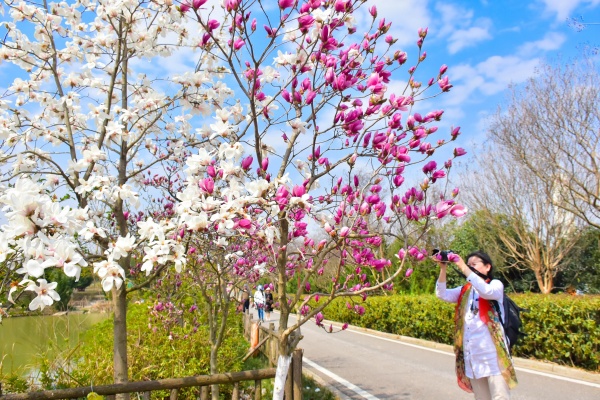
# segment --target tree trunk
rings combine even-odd
[[[288,278],[286,269],[287,261],[287,249],[280,252],[277,257],[277,273],[278,277],[277,286],[277,298],[280,305],[280,310],[279,331],[282,332],[287,329],[290,310],[288,303],[286,289]],[[285,214],[281,212],[280,219],[281,223],[280,228],[280,246],[287,248],[288,242],[288,232],[289,228],[287,219],[285,219]]]
[[[126,319],[127,307],[125,282],[119,290],[113,287],[114,323],[114,337],[113,348],[114,354],[113,358],[114,368],[114,383],[121,383],[128,382],[127,340],[127,332]],[[121,394],[116,396],[118,400],[129,400],[129,394]]]
[[[218,361],[217,357],[218,353],[218,349],[215,345],[211,346],[210,359],[210,370],[211,374],[218,374],[218,367],[217,369]],[[215,384],[211,386],[211,400],[219,400],[219,384]]]

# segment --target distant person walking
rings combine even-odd
[[[466,277],[467,283],[462,286],[451,289],[446,289],[446,275],[447,261],[434,256],[434,260],[440,265],[440,272],[436,287],[436,296],[447,302],[456,303],[455,316],[454,350],[456,357],[456,370],[458,385],[464,390],[475,395],[475,400],[510,400],[510,390],[516,386],[517,380],[504,331],[498,315],[490,301],[498,301],[499,310],[503,310],[503,301],[504,287],[501,281],[492,278],[493,267],[491,259],[486,253],[477,251],[467,255],[467,263],[457,254],[448,254],[448,260],[454,262]]]
[[[270,322],[271,313],[273,310],[273,295],[271,292],[270,286],[269,288],[268,285],[265,289],[265,308],[266,320]]]
[[[243,313],[247,313],[250,307],[250,302],[251,292],[249,287],[248,284],[244,284],[243,288],[241,292],[241,296],[240,300],[243,305]]]
[[[258,285],[257,289],[254,295],[254,304],[257,309],[258,313],[258,317],[259,321],[264,322],[265,297],[262,285]]]

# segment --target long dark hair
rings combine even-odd
[[[483,262],[484,264],[488,264],[490,265],[490,269],[487,274],[488,279],[493,279],[493,273],[494,267],[491,258],[488,254],[484,252],[479,250],[480,251],[475,251],[467,255],[466,260],[467,264],[470,258],[474,256],[480,258]]]

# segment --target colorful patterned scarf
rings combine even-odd
[[[511,389],[517,385],[516,373],[505,342],[500,320],[497,313],[488,300],[479,297],[479,314],[481,319],[487,326],[489,330],[497,351],[499,368],[503,377]],[[462,289],[455,310],[455,337],[454,350],[456,357],[456,374],[459,387],[472,394],[472,387],[470,381],[465,372],[465,364],[463,346],[464,335],[463,334],[463,327],[468,301],[472,288],[470,283],[466,283]]]

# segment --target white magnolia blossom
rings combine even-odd
[[[222,196],[229,198],[241,198],[244,187],[243,182],[239,179],[232,178],[227,182],[229,183],[228,187],[222,189],[221,192]]]
[[[241,158],[244,153],[244,148],[240,142],[235,142],[231,143],[223,143],[219,148],[219,158],[226,160],[229,160],[234,162],[238,162]]]
[[[262,197],[271,187],[270,183],[264,179],[259,179],[246,183],[245,187],[251,197],[258,198]]]
[[[29,309],[33,311],[39,308],[39,309],[43,310],[47,306],[53,305],[54,301],[59,301],[60,297],[58,293],[54,290],[57,286],[57,283],[55,282],[48,283],[45,279],[38,279],[37,281],[40,285],[36,285],[33,281],[29,281],[29,285],[27,286],[25,290],[34,291],[37,295],[31,302],[29,305]]]
[[[140,204],[138,192],[133,191],[130,185],[125,184],[121,186],[117,186],[113,188],[113,192],[111,197],[114,202],[119,198],[123,200],[128,200],[135,208],[139,208]]]
[[[254,265],[253,269],[257,271],[260,275],[263,275],[266,271],[266,263],[262,263]]]
[[[107,236],[105,230],[101,228],[97,227],[93,221],[87,221],[85,227],[84,227],[79,231],[79,235],[83,237],[84,239],[88,241],[90,240],[96,235],[102,238],[106,238]]]
[[[125,278],[125,271],[110,257],[106,260],[101,261],[94,264],[94,272],[102,279],[101,283],[104,291],[106,292],[111,291],[113,287],[120,288]]]
[[[286,123],[286,124],[290,126],[294,132],[304,133],[306,132],[306,128],[307,122],[303,121],[298,118],[297,118],[293,120]]]
[[[212,156],[206,149],[202,148],[198,152],[198,153],[193,155],[186,160],[186,164],[188,167],[188,174],[195,174],[201,171],[211,163],[212,159]]]
[[[83,256],[76,251],[76,247],[72,244],[63,240],[56,244],[53,252],[44,262],[45,267],[55,267],[62,268],[65,274],[70,277],[74,277],[78,282],[81,272],[81,267],[84,267],[88,265]]]
[[[9,256],[15,253],[15,250],[10,246],[14,246],[14,240],[4,233],[6,232],[0,231],[0,263],[5,262]]]
[[[155,240],[161,241],[165,239],[165,222],[163,221],[159,223],[154,222],[151,218],[147,218],[146,221],[140,221],[137,223],[138,227],[138,234],[140,235],[140,239],[143,240],[145,239],[150,241]]]
[[[106,252],[106,254],[112,256],[113,260],[118,260],[122,257],[126,257],[133,249],[135,246],[136,238],[130,234],[127,234],[125,237],[119,236],[116,242],[110,244],[109,248]]]
[[[46,265],[38,260],[34,259],[30,259],[24,263],[22,268],[16,270],[17,273],[25,275],[26,278],[30,276],[37,278],[41,277],[44,273]]]
[[[169,260],[169,256],[170,248],[167,246],[163,246],[160,245],[152,247],[145,247],[144,250],[145,255],[143,259],[144,263],[142,264],[141,271],[146,272],[146,276],[150,274],[156,264],[164,264]]]
[[[282,53],[279,49],[278,51],[278,55],[274,58],[273,62],[278,65],[283,66],[293,65],[296,64],[297,56],[295,53]]]
[[[200,213],[196,215],[184,214],[182,215],[180,220],[182,224],[183,224],[189,229],[195,231],[199,231],[204,230],[208,227],[209,223],[208,215],[204,212],[200,212]]]

